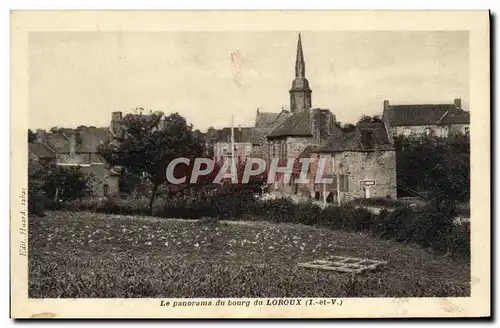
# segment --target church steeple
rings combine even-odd
[[[298,38],[297,51],[295,69],[295,76],[305,78],[305,65],[302,47],[301,36],[299,32]]]
[[[301,36],[299,32],[298,38],[297,49],[296,61],[295,66],[295,78],[292,83],[292,87],[290,91],[290,104],[291,112],[295,113],[310,109],[311,107],[311,94],[312,92],[309,86],[309,82],[305,77],[305,64],[302,46]]]

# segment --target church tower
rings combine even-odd
[[[295,68],[295,78],[293,81],[292,86],[290,90],[290,108],[292,113],[296,113],[301,112],[307,110],[311,108],[311,96],[312,90],[310,89],[308,80],[305,77],[305,64],[302,47],[300,32],[298,38],[296,61]]]

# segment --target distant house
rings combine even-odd
[[[153,114],[127,114],[123,117],[123,112],[119,111],[114,111],[116,112],[112,112],[110,126],[108,130],[113,136],[117,136],[123,131],[124,121],[128,119],[136,119],[142,122],[148,121],[148,120],[152,121],[158,117]],[[164,129],[165,125],[165,118],[166,117],[162,116],[158,123],[156,129]]]
[[[447,137],[456,134],[469,134],[470,113],[461,108],[461,99],[455,99],[454,104],[424,104],[402,105],[391,105],[388,100],[384,100],[383,120],[392,137],[403,136],[413,138],[420,138],[428,136],[443,137]]]
[[[36,131],[37,137],[37,141],[29,144],[29,157],[35,162],[43,166],[50,165],[79,167],[83,173],[89,174],[93,177],[89,182],[94,195],[97,196],[107,196],[118,191],[118,173],[107,168],[104,160],[98,152],[98,146],[106,141],[111,140],[112,136],[108,128],[81,127],[76,129],[59,129],[52,132],[48,132],[40,129]]]
[[[53,149],[50,148],[46,145],[42,143],[36,141],[28,143],[28,148],[29,164],[36,166],[47,166],[56,164],[56,155]]]
[[[232,145],[231,140],[231,127],[227,127],[219,130],[216,129],[212,148],[213,146],[214,160],[218,162],[230,161],[234,153],[235,162],[240,162],[246,160],[246,158],[251,157],[253,149],[252,136],[253,127],[237,127],[233,128],[234,132],[234,149],[231,148]]]

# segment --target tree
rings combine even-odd
[[[358,124],[361,123],[378,123],[382,122],[381,117],[378,115],[373,116],[373,117],[365,115],[364,115],[359,119]]]
[[[120,167],[133,176],[146,178],[152,186],[149,208],[152,213],[153,204],[160,185],[166,182],[166,168],[169,162],[176,158],[181,157],[191,158],[202,155],[205,149],[204,141],[201,134],[193,131],[193,126],[187,123],[185,118],[176,113],[166,116],[161,111],[144,115],[144,108],[138,108],[135,115],[126,115],[123,120],[122,131],[115,139],[100,146],[98,150],[111,167]]]
[[[462,135],[457,135],[447,138],[428,138],[421,140],[413,140],[402,137],[396,138],[396,144],[398,185],[418,191],[426,192],[430,201],[438,208],[447,207],[453,207],[453,203],[458,202],[462,203],[470,201],[470,146],[469,137]]]
[[[28,143],[31,143],[36,141],[37,137],[36,133],[35,133],[30,129],[28,129]]]
[[[41,171],[41,190],[51,199],[53,199],[57,202],[62,201],[62,202],[75,200],[85,196],[91,194],[89,183],[92,178],[91,176],[86,174],[81,171],[80,167],[74,167],[54,166]]]
[[[353,132],[356,130],[356,126],[354,124],[348,123],[343,124],[339,121],[336,121],[335,123],[336,127],[345,133],[348,133]]]
[[[355,125],[350,123],[347,123],[342,126],[341,130],[346,133],[354,132],[356,130],[356,126]]]

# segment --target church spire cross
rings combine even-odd
[[[298,77],[305,77],[305,64],[302,47],[301,37],[300,32],[298,36],[297,51],[296,61],[295,70],[295,76]]]

